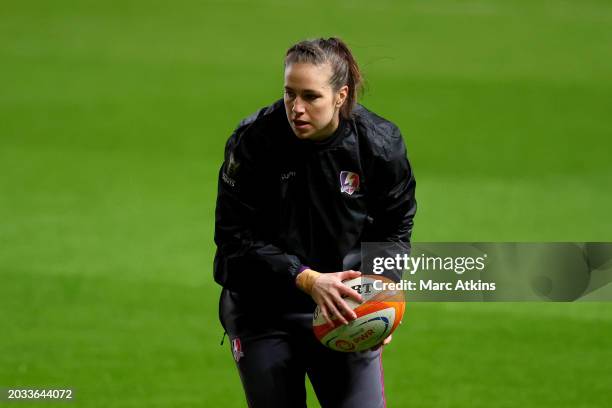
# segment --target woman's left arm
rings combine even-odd
[[[416,181],[408,158],[404,141],[399,129],[394,125],[390,133],[385,139],[381,152],[374,156],[371,178],[372,194],[369,211],[373,219],[372,232],[370,240],[378,242],[385,242],[410,243],[413,226],[413,221],[417,207],[415,195]]]
[[[415,197],[416,181],[408,158],[404,141],[399,129],[394,127],[393,131],[384,146],[383,154],[377,157],[372,169],[373,187],[374,193],[371,202],[370,212],[373,218],[372,233],[370,238],[377,242],[393,242],[400,245],[394,245],[394,253],[400,250],[410,253],[410,243],[417,206]],[[370,350],[375,350],[390,343],[392,339],[391,335]],[[401,279],[401,271],[397,271],[390,278],[397,280]]]

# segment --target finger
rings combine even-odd
[[[357,302],[362,304],[363,300],[363,299],[361,295],[356,291],[344,285],[342,285],[338,287],[338,291],[343,295],[351,298]]]
[[[337,317],[338,321],[339,319],[342,324],[348,324],[348,322],[340,312],[339,312],[333,299],[328,299],[326,302],[328,309],[333,316]]]
[[[340,272],[340,279],[343,280],[352,279],[361,276],[361,272],[352,270],[348,270],[346,271]]]
[[[349,316],[352,320],[357,318],[357,316],[353,309],[346,303],[342,297],[338,296],[334,299],[336,305],[342,310],[344,316]]]
[[[319,305],[321,313],[321,314],[325,320],[329,325],[333,326],[333,323],[331,319],[330,318],[329,313],[325,304],[320,304],[322,305]]]

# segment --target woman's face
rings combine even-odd
[[[339,111],[346,98],[348,91],[348,86],[344,86],[335,92],[329,83],[332,73],[332,69],[329,63],[318,65],[307,63],[293,63],[286,67],[284,78],[285,89],[284,94],[284,100],[286,113],[290,126],[297,137],[301,139],[322,140],[331,135],[338,128],[339,118]]]

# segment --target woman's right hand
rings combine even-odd
[[[333,325],[332,318],[336,317],[344,324],[348,324],[349,320],[353,320],[357,317],[353,310],[348,305],[342,297],[349,297],[357,302],[362,303],[362,297],[354,290],[344,285],[342,281],[356,278],[361,276],[361,272],[350,270],[339,272],[318,274],[314,280],[308,288],[303,288],[313,299],[320,309],[322,315],[328,323]],[[311,270],[307,269],[301,273],[312,273]]]

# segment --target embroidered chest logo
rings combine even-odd
[[[340,171],[340,191],[349,195],[352,195],[355,191],[359,191],[360,183],[360,179],[359,174],[348,171]]]
[[[291,178],[296,176],[296,172],[294,171],[287,171],[289,172],[282,173],[280,177],[281,181],[286,181],[290,179]]]
[[[232,351],[235,361],[238,362],[244,355],[244,351],[243,353],[241,342],[239,338],[236,338],[232,339]]]

